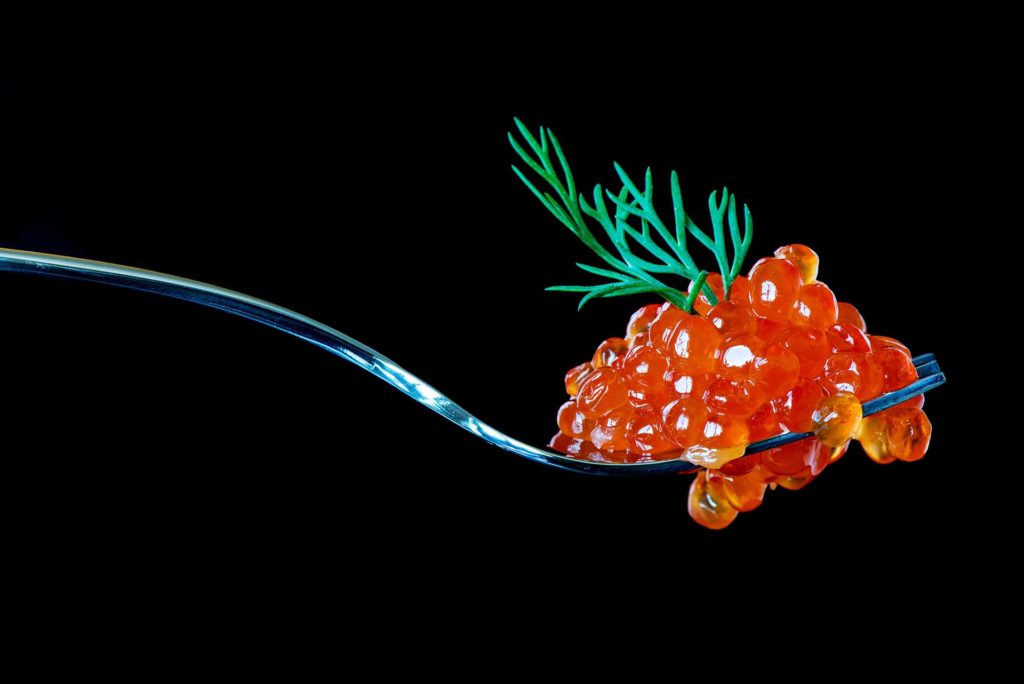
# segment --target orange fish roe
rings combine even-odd
[[[738,516],[759,506],[768,488],[801,489],[844,453],[851,439],[858,439],[869,457],[879,463],[920,460],[928,448],[932,430],[918,397],[862,420],[861,403],[906,386],[918,378],[908,348],[892,338],[867,334],[863,317],[850,303],[839,302],[828,286],[818,280],[818,255],[803,245],[790,245],[757,262],[747,277],[737,276],[726,298],[720,274],[710,274],[706,283],[719,302],[713,306],[703,293],[695,299],[692,315],[671,304],[650,304],[635,311],[622,338],[612,337],[599,344],[591,359],[567,372],[564,385],[571,399],[558,410],[559,431],[550,446],[576,458],[615,463],[629,463],[680,458],[702,466],[691,486],[688,507],[691,518],[707,528],[722,529]],[[781,434],[813,431],[817,436],[744,457],[747,444]]]

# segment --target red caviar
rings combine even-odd
[[[801,489],[844,454],[851,439],[858,439],[870,458],[881,463],[919,460],[927,450],[932,430],[918,397],[862,419],[860,403],[910,384],[918,377],[908,348],[892,338],[867,334],[863,317],[850,303],[838,302],[831,290],[817,279],[819,256],[803,245],[790,245],[757,262],[747,277],[736,277],[727,298],[720,274],[709,274],[706,283],[719,301],[713,306],[703,292],[696,298],[692,315],[671,304],[650,304],[635,311],[622,338],[613,337],[601,342],[590,360],[571,369],[564,378],[569,400],[558,410],[558,432],[550,446],[575,458],[615,463],[629,463],[680,458],[702,466],[691,486],[688,508],[692,519],[710,529],[722,529],[741,513],[758,507],[768,488]],[[788,432],[813,432],[815,436],[744,457],[747,444]]]
[[[803,282],[809,284],[816,281],[819,265],[819,258],[816,252],[804,245],[798,244],[794,244],[778,248],[774,253],[777,258],[788,260],[798,268]]]
[[[846,302],[838,302],[838,321],[842,323],[847,323],[862,331],[866,331],[867,328],[865,320],[856,307]]]
[[[775,321],[786,321],[798,298],[803,283],[799,270],[789,261],[781,259],[763,259],[755,265],[750,274],[749,302],[757,315]]]
[[[838,307],[836,297],[828,287],[821,281],[803,285],[790,316],[790,320],[797,325],[803,325],[818,329],[826,327],[836,323],[838,316]]]

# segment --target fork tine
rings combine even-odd
[[[916,368],[917,367],[927,363],[934,361],[936,357],[934,353],[925,353],[920,355],[913,358],[912,360]]]
[[[946,382],[945,374],[938,370],[935,372],[919,379],[906,387],[886,394],[866,402],[863,406],[863,415],[869,415],[887,409],[908,399],[928,391]]]
[[[933,354],[926,354],[916,358],[925,360],[919,368],[920,378],[904,388],[891,392],[871,400],[863,404],[863,415],[867,416],[892,407],[908,399],[928,391],[945,383],[946,379]],[[746,454],[756,453],[811,437],[814,433],[787,433],[764,440],[749,445],[746,450]]]

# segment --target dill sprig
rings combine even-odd
[[[604,190],[599,183],[594,187],[592,205],[580,194],[559,142],[550,129],[541,127],[536,137],[516,118],[515,124],[531,153],[509,132],[510,144],[528,168],[549,186],[551,192],[541,192],[515,164],[512,169],[546,209],[587,245],[611,269],[576,263],[580,269],[608,281],[593,285],[553,286],[547,290],[584,293],[579,308],[594,298],[655,293],[689,313],[697,296],[702,290],[711,304],[717,304],[717,297],[705,282],[708,272],[698,268],[687,248],[687,233],[691,234],[714,255],[723,279],[726,299],[747,255],[753,234],[753,221],[748,208],[744,204],[744,226],[741,234],[736,213],[735,197],[724,188],[720,204],[714,191],[709,198],[712,228],[710,236],[694,224],[685,212],[677,172],[671,171],[670,186],[673,215],[672,230],[654,208],[651,168],[646,169],[642,192],[619,164],[613,164],[622,186],[618,194]],[[585,216],[602,227],[615,252],[607,249],[589,229]],[[662,282],[670,274],[689,280],[689,297],[680,289]],[[732,257],[730,261],[725,226],[728,221]],[[646,254],[643,258],[634,253],[633,245],[642,247]],[[553,151],[561,170],[561,178],[552,161]],[[614,211],[609,211],[606,196]]]

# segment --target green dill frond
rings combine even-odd
[[[713,191],[709,199],[713,238],[698,228],[685,212],[677,173],[672,170],[670,184],[673,213],[671,228],[658,214],[653,203],[652,172],[646,169],[642,191],[619,164],[613,165],[623,186],[617,194],[604,190],[600,184],[594,187],[592,204],[579,192],[560,144],[550,129],[541,127],[536,137],[519,120],[515,119],[522,143],[510,132],[508,136],[511,145],[528,169],[543,181],[549,190],[541,191],[515,164],[511,168],[548,211],[591,249],[610,269],[577,263],[579,268],[606,281],[595,285],[555,286],[548,290],[584,293],[580,308],[593,298],[655,293],[689,313],[700,290],[713,305],[718,299],[705,282],[708,272],[699,268],[687,250],[687,234],[692,235],[714,255],[723,278],[726,298],[739,272],[752,240],[753,222],[749,210],[744,205],[744,228],[741,236],[736,213],[735,198],[724,188],[720,204]],[[689,281],[690,297],[684,290],[666,283],[669,275]],[[605,247],[587,225],[588,218],[602,230],[612,249]],[[725,221],[728,221],[732,252],[730,261],[725,234]],[[638,256],[633,250],[641,247],[645,256]],[[552,151],[558,163],[558,171],[551,159]]]

